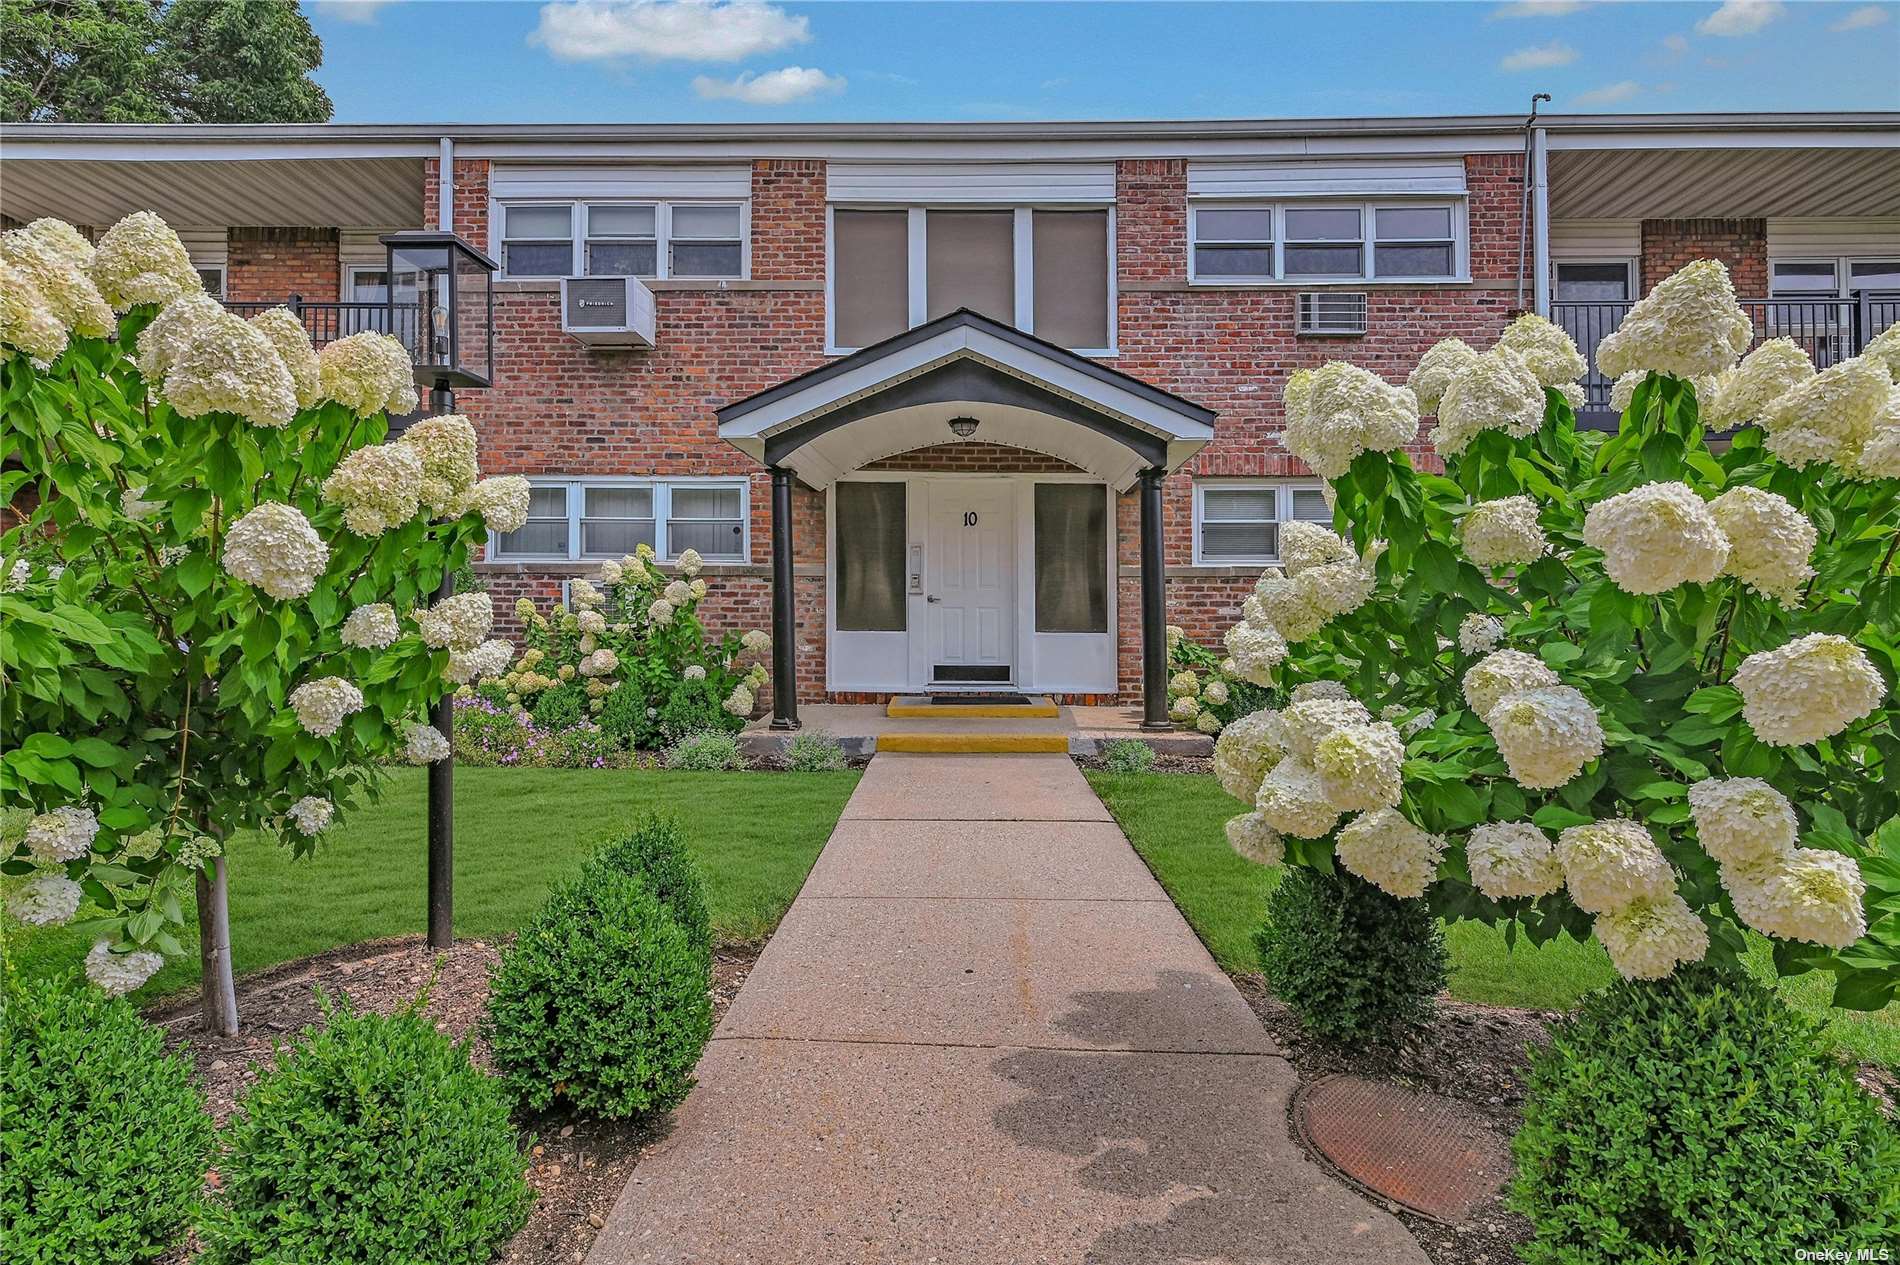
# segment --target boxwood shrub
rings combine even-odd
[[[520,1102],[539,1111],[559,1103],[615,1119],[669,1108],[681,1101],[693,1083],[692,1072],[712,1028],[708,956],[642,876],[612,864],[594,863],[557,889],[502,957],[490,985],[486,1029],[496,1069]]]
[[[141,1018],[131,1004],[77,982],[74,976],[23,983],[0,961],[0,1259],[24,1265],[150,1261],[177,1243],[198,1207],[213,1142],[213,1127],[186,1057],[166,1055],[160,1032]]]
[[[1745,1264],[1797,1261],[1797,1250],[1879,1248],[1900,1242],[1900,1135],[1844,1067],[1825,1051],[1815,1022],[1786,1006],[1771,988],[1740,974],[1695,964],[1659,982],[1619,982],[1586,998],[1578,1012],[1558,1026],[1549,1047],[1532,1054],[1524,1123],[1513,1144],[1518,1165],[1510,1202],[1533,1223],[1534,1238],[1520,1250],[1527,1265],[1592,1265],[1629,1262],[1721,1261]]]
[[[673,818],[650,814],[634,823],[598,851],[591,861],[643,878],[695,947],[710,955],[712,935],[711,920],[700,875],[685,842],[680,824]]]
[[[1254,935],[1264,974],[1272,990],[1292,1007],[1304,1028],[1327,1039],[1381,1042],[1430,1018],[1433,998],[1447,979],[1447,955],[1440,930],[1423,899],[1395,897],[1353,875],[1290,867],[1268,901],[1266,920]]]

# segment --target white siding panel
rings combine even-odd
[[[339,233],[339,261],[346,266],[380,264],[386,261],[386,249],[379,239],[383,236],[400,230],[393,228],[375,228],[371,229],[342,229]]]
[[[1411,195],[1464,195],[1466,190],[1464,163],[1461,159],[1363,162],[1265,160],[1189,162],[1188,191],[1190,197],[1225,198],[1275,198],[1309,196],[1361,197],[1398,194]]]
[[[1835,218],[1769,218],[1767,222],[1768,254],[1775,258],[1892,255],[1900,252],[1900,217],[1839,217]]]
[[[193,264],[201,267],[224,266],[228,259],[228,246],[227,229],[222,226],[184,226],[175,229]]]
[[[1557,258],[1635,258],[1641,255],[1641,226],[1638,220],[1552,220],[1550,228],[1550,254]]]
[[[1017,162],[921,163],[917,162],[831,163],[827,165],[828,199],[835,203],[942,204],[946,203],[1027,204],[1111,203],[1116,195],[1114,163]]]
[[[496,199],[536,198],[583,199],[741,200],[751,197],[751,174],[750,165],[644,165],[584,166],[496,165],[490,175],[490,196]]]

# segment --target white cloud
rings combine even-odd
[[[697,75],[691,83],[697,95],[708,100],[735,100],[754,105],[780,106],[821,94],[835,94],[844,90],[847,80],[842,76],[833,76],[815,68],[790,66],[762,73],[745,72],[730,81]]]
[[[1583,92],[1570,99],[1566,104],[1580,107],[1609,105],[1622,102],[1640,94],[1642,85],[1630,80],[1623,80]]]
[[[1744,36],[1756,33],[1784,14],[1784,5],[1778,0],[1724,0],[1720,7],[1696,24],[1696,29],[1703,34],[1718,36]]]
[[[1883,5],[1871,4],[1856,8],[1828,26],[1828,30],[1836,33],[1870,28],[1882,25],[1889,20],[1889,13]]]
[[[575,0],[571,3],[548,3],[541,8],[539,25],[528,37],[530,43],[544,45],[553,56],[566,62],[631,57],[649,60],[735,61],[809,41],[809,20],[756,0]]]
[[[379,11],[389,4],[392,0],[315,0],[313,7],[317,15],[346,23],[362,25],[376,25]]]
[[[1500,68],[1508,72],[1516,72],[1568,65],[1577,59],[1579,53],[1574,48],[1558,40],[1544,45],[1521,48],[1505,56],[1500,63]]]
[[[1489,16],[1494,19],[1541,18],[1550,18],[1567,16],[1589,7],[1589,0],[1511,0],[1494,8]]]
[[[1689,50],[1689,40],[1684,34],[1675,33],[1664,37],[1662,42],[1665,49],[1674,56],[1681,56]]]

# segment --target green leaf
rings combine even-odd
[[[216,575],[215,566],[208,554],[201,549],[196,549],[180,562],[176,569],[177,583],[188,596],[195,598],[209,587]]]
[[[1861,1011],[1874,1011],[1884,1009],[1894,998],[1896,987],[1900,980],[1894,973],[1871,970],[1861,970],[1851,972],[1837,979],[1831,1005],[1840,1008]]]
[[[1573,826],[1586,825],[1595,820],[1591,816],[1571,810],[1560,805],[1550,804],[1536,811],[1532,816],[1532,822],[1548,830],[1559,830]]]

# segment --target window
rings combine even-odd
[[[1294,519],[1330,524],[1333,515],[1318,484],[1256,479],[1196,482],[1194,502],[1194,560],[1197,565],[1268,564],[1278,560],[1278,524]]]
[[[385,303],[388,298],[388,278],[386,268],[382,265],[369,266],[353,266],[349,267],[348,288],[350,301],[361,303]]]
[[[1067,348],[1109,354],[1114,339],[1111,213],[1107,209],[957,208],[856,209],[837,207],[831,217],[829,336],[833,351],[855,350],[964,307]]]
[[[747,203],[606,202],[570,203],[508,203],[500,205],[500,253],[504,277],[537,278],[583,275],[657,278],[741,278],[746,274]]]
[[[223,265],[201,265],[196,267],[196,271],[207,294],[214,298],[223,299],[225,295],[225,283],[226,271]]]
[[[644,543],[668,560],[690,547],[712,561],[745,561],[749,556],[747,533],[748,482],[741,480],[701,480],[568,479],[537,477],[532,482],[528,520],[519,531],[492,536],[489,553],[495,559],[575,560],[622,557]]]
[[[1848,266],[1848,289],[1850,298],[1863,291],[1880,292],[1900,292],[1900,259],[1879,260],[1851,260]]]
[[[1303,202],[1254,204],[1212,203],[1190,205],[1190,280],[1210,284],[1392,280],[1457,280],[1463,276],[1464,208],[1463,202],[1395,202],[1327,203]]]
[[[846,480],[835,484],[835,514],[837,628],[842,631],[903,632],[907,626],[904,550],[907,539],[906,486],[903,482]]]
[[[1102,486],[1084,483],[1038,484],[1034,488],[1035,629],[1039,633],[1104,633],[1108,630],[1106,565],[1107,553],[1107,500]]]
[[[1559,262],[1554,265],[1554,300],[1558,302],[1626,302],[1632,298],[1632,263],[1628,260],[1599,262]]]
[[[1900,291],[1900,259],[1777,259],[1771,261],[1771,297],[1789,299],[1815,299],[1856,298],[1863,292]]]

